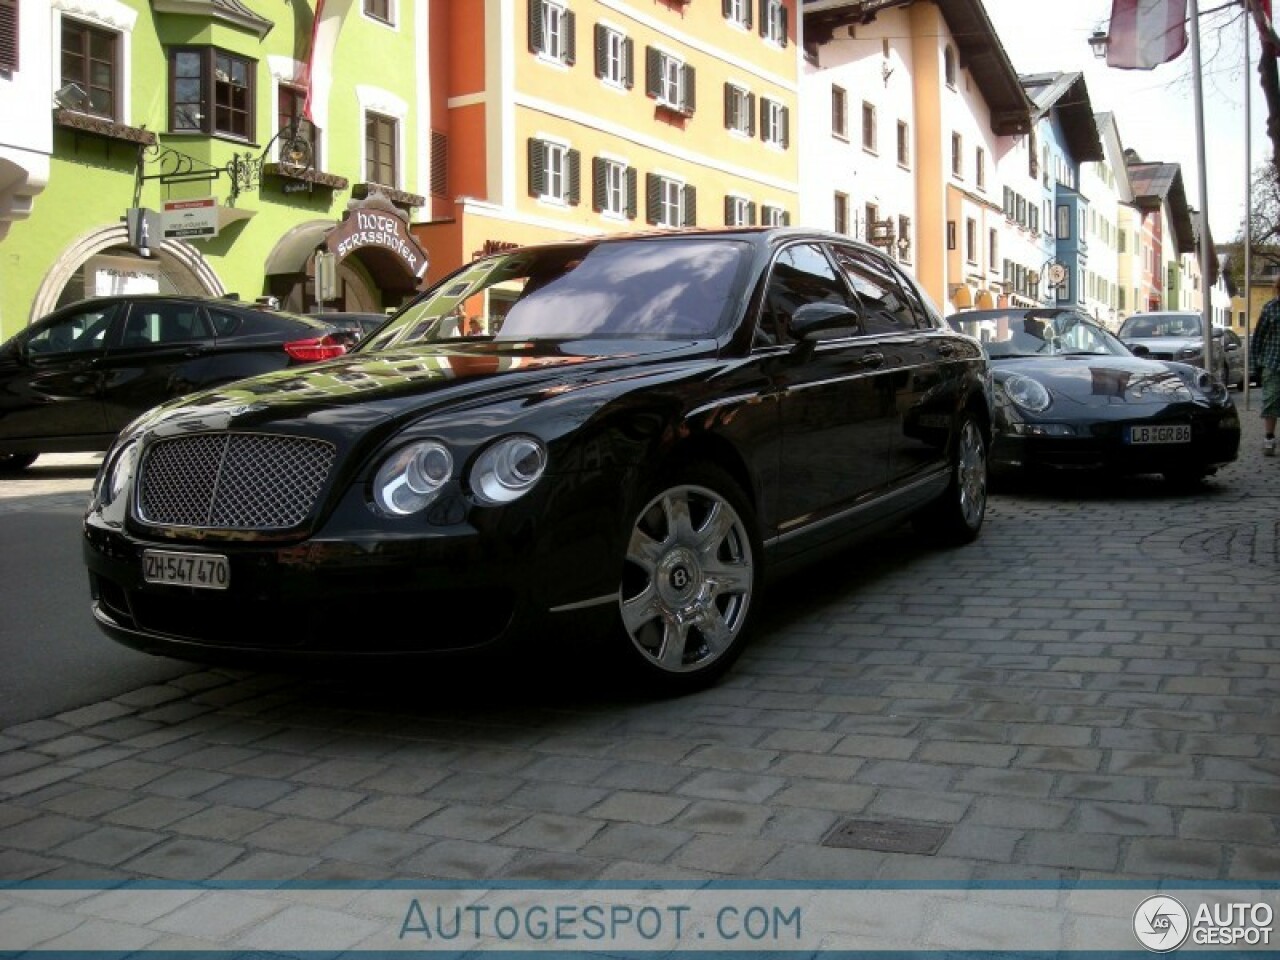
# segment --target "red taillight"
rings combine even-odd
[[[336,358],[346,353],[347,345],[332,335],[327,335],[322,337],[299,340],[285,343],[283,347],[288,355],[298,361],[309,362]]]

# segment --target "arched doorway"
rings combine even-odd
[[[182,240],[167,239],[153,250],[153,256],[144,258],[128,245],[126,227],[121,224],[96,229],[84,234],[63,251],[45,276],[33,300],[28,322],[33,322],[65,304],[92,296],[131,292],[152,292],[212,296],[223,296],[227,290],[200,251]]]

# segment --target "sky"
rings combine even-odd
[[[1144,161],[1180,163],[1188,205],[1201,208],[1196,142],[1192,44],[1177,59],[1151,70],[1116,70],[1093,56],[1087,40],[1096,29],[1108,29],[1112,0],[982,0],[1016,72],[1023,74],[1060,71],[1083,71],[1094,112],[1111,112],[1115,117],[1123,146],[1135,149]],[[1265,131],[1265,106],[1256,73],[1259,46],[1255,32],[1249,35],[1251,62],[1248,72],[1252,151],[1246,161],[1244,19],[1238,0],[1199,0],[1209,228],[1217,245],[1237,238],[1244,218],[1248,170],[1258,168],[1271,154]]]

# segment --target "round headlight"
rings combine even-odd
[[[126,489],[132,477],[136,463],[140,443],[134,439],[128,443],[115,457],[106,476],[101,492],[101,499],[104,506],[114,503]]]
[[[545,470],[547,463],[546,449],[534,436],[514,435],[502,439],[488,447],[477,459],[471,473],[470,484],[475,497],[483,503],[494,505],[508,503],[520,497],[534,486]]]
[[[1014,374],[1003,380],[1003,387],[1006,394],[1016,405],[1031,412],[1043,412],[1051,405],[1051,397],[1048,391],[1039,381],[1020,375]]]
[[[437,441],[423,441],[405,446],[389,456],[378,470],[374,478],[373,495],[377,506],[385,513],[396,516],[404,516],[423,510],[453,475],[453,459],[448,449]]]

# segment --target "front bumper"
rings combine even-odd
[[[611,503],[586,497],[544,496],[487,523],[458,523],[443,531],[420,530],[395,536],[372,531],[368,514],[338,509],[315,535],[288,543],[162,536],[130,524],[111,525],[96,511],[86,517],[83,552],[89,575],[95,621],[114,640],[143,651],[197,661],[228,663],[382,657],[457,652],[504,645],[549,625],[557,631],[600,628],[615,614],[621,554],[609,520]],[[224,590],[147,583],[142,576],[142,554],[147,549],[217,554],[227,558],[230,585]]]
[[[992,462],[994,466],[1062,470],[1105,470],[1129,474],[1201,470],[1210,471],[1234,461],[1238,455],[1240,436],[1239,418],[1233,406],[1167,414],[1158,418],[1114,419],[1087,422],[1075,421],[1065,426],[1072,431],[1068,436],[1036,432],[1062,429],[1046,421],[1025,423],[1018,433],[1010,423],[1000,423],[993,443]],[[1151,444],[1134,444],[1127,442],[1130,426],[1190,424],[1191,442]]]

